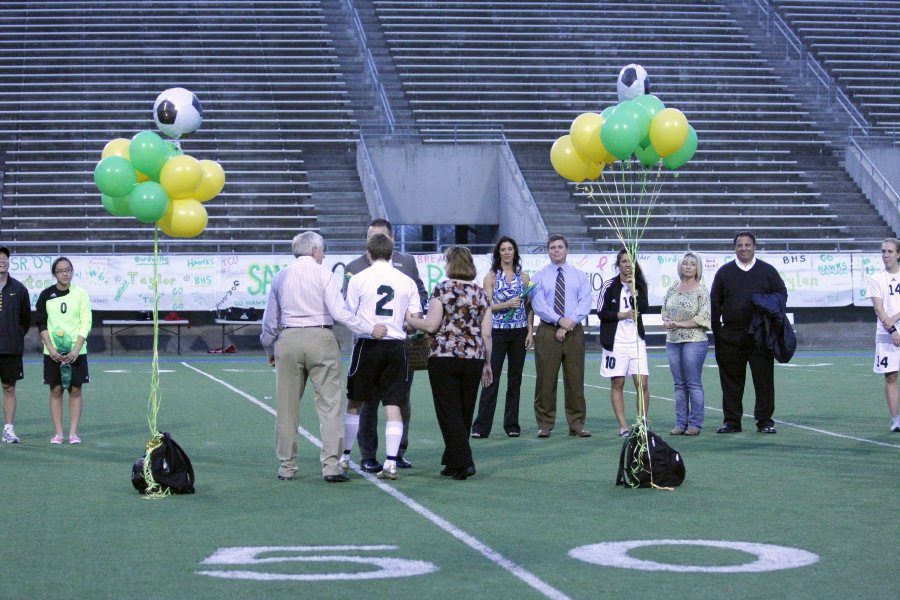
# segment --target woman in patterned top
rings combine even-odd
[[[527,349],[533,346],[533,312],[527,300],[530,278],[522,269],[521,259],[516,242],[511,237],[503,236],[494,247],[491,271],[484,277],[484,290],[493,290],[491,305],[492,317],[492,347],[491,368],[494,378],[493,382],[482,390],[477,417],[472,428],[472,438],[487,438],[490,434],[494,417],[499,387],[499,378],[507,354],[509,359],[503,426],[508,437],[520,437],[521,430],[518,420],[521,381]]]
[[[476,473],[469,441],[479,385],[489,386],[492,382],[491,359],[491,319],[490,300],[482,288],[474,281],[476,271],[471,254],[466,247],[450,247],[445,252],[446,273],[448,278],[436,285],[429,300],[427,316],[419,319],[408,313],[406,321],[412,327],[433,333],[434,337],[428,361],[428,371],[436,414],[445,444],[441,475],[463,480]]]
[[[696,254],[688,252],[679,261],[678,270],[679,281],[673,284],[665,294],[661,313],[667,333],[667,357],[675,385],[675,427],[669,432],[673,435],[699,436],[704,420],[704,393],[702,383],[702,370],[708,350],[707,332],[711,327],[710,304],[709,292],[702,282],[702,263]]]

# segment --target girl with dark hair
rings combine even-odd
[[[521,381],[527,349],[533,346],[533,312],[527,299],[530,281],[529,275],[522,270],[521,259],[516,241],[503,235],[494,247],[491,269],[484,279],[483,286],[485,291],[491,291],[492,341],[491,369],[493,374],[493,382],[482,390],[477,417],[473,424],[471,437],[476,438],[488,438],[491,432],[499,388],[499,381],[505,358],[509,358],[503,427],[508,437],[520,437],[521,429],[518,420]]]
[[[92,315],[90,299],[84,289],[71,283],[74,275],[73,265],[67,257],[59,257],[52,264],[51,271],[57,282],[41,292],[36,303],[37,325],[44,347],[44,383],[50,387],[50,410],[55,432],[50,444],[63,444],[63,393],[68,389],[70,419],[68,440],[70,444],[79,444],[78,428],[82,411],[82,385],[89,382],[86,340],[92,327]]]
[[[624,397],[625,377],[630,374],[643,399],[643,406],[638,408],[645,420],[649,407],[648,368],[644,326],[642,316],[649,308],[647,282],[638,263],[633,261],[627,249],[623,249],[617,254],[616,265],[620,275],[607,281],[601,294],[598,308],[601,324],[600,338],[603,350],[600,375],[611,379],[611,401],[621,436],[627,435],[629,429],[625,418]],[[635,304],[638,310],[635,315]]]

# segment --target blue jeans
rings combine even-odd
[[[708,350],[708,342],[704,341],[666,344],[667,356],[671,372],[674,380],[675,398],[675,426],[682,429],[690,427],[702,429],[704,418],[704,393],[702,383],[702,370]]]

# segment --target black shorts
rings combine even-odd
[[[10,385],[15,385],[16,382],[23,379],[24,375],[22,355],[0,354],[0,382]]]
[[[407,368],[405,340],[383,340],[361,339],[354,345],[348,377],[349,398],[358,402],[399,406],[406,403],[406,388]]]
[[[89,377],[88,360],[86,354],[81,354],[71,365],[72,370],[71,385],[74,387],[80,387],[84,384],[90,382]],[[49,355],[45,354],[43,368],[43,383],[52,387],[61,385],[61,375],[60,370],[61,364],[53,360]]]

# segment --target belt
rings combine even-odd
[[[542,319],[541,320],[541,324],[547,325],[550,326],[557,326],[556,323],[549,322]]]
[[[286,327],[289,328],[317,328],[333,330],[333,325],[326,325],[322,324],[324,325],[310,325],[302,326]]]

